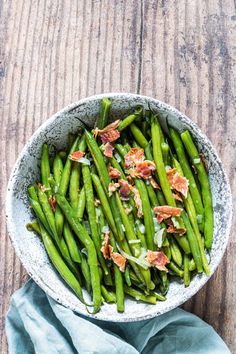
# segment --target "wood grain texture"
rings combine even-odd
[[[1,114],[0,145],[1,170],[0,196],[1,216],[0,269],[0,334],[0,353],[7,353],[7,345],[4,330],[4,318],[8,307],[11,294],[25,282],[26,274],[15,254],[7,235],[4,211],[6,187],[10,172],[19,153],[31,135],[50,115],[73,101],[96,93],[118,91],[139,93],[156,97],[178,108],[192,118],[208,136],[216,147],[223,161],[231,182],[235,198],[236,194],[235,162],[236,94],[236,48],[235,44],[236,28],[236,5],[234,0],[204,0],[200,1],[188,0],[143,0],[139,1],[95,0],[26,0],[0,0],[0,38],[1,48],[0,57],[0,100]],[[184,305],[185,309],[195,313],[213,326],[225,340],[232,352],[236,352],[236,320],[235,315],[236,291],[236,226],[234,222],[230,242],[223,260],[216,273],[200,292]]]

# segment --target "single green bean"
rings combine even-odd
[[[118,127],[118,131],[120,131],[120,132],[126,128],[133,123],[133,121],[142,115],[143,111],[143,107],[141,106],[137,106],[135,110],[134,114],[132,114],[123,119],[120,123]]]
[[[164,271],[160,271],[159,274],[161,281],[160,287],[160,291],[161,291],[164,296],[168,291],[170,283],[168,277],[167,273]]]
[[[72,260],[77,263],[81,263],[81,259],[77,244],[74,238],[72,231],[69,226],[67,222],[65,222],[64,225],[64,236],[70,255]]]
[[[177,243],[174,239],[175,238],[170,238],[169,240],[170,244],[170,248],[173,261],[180,267],[182,267],[182,255]]]
[[[63,163],[61,158],[58,153],[57,153],[54,159],[53,164],[53,173],[55,181],[58,187],[60,182],[63,169]]]
[[[189,271],[194,271],[196,269],[196,265],[194,259],[192,258],[189,262]]]
[[[168,164],[168,160],[169,152],[170,148],[169,150],[169,146],[168,144],[164,142],[164,143],[161,144],[161,148],[162,152],[164,165],[167,166]]]
[[[126,266],[124,276],[126,283],[128,286],[131,286],[130,271],[129,266]]]
[[[174,237],[177,242],[184,252],[184,253],[189,254],[191,253],[191,251],[188,239],[187,239],[186,235],[180,236],[178,234],[174,234]]]
[[[184,257],[184,283],[185,287],[188,287],[190,284],[191,279],[190,278],[189,262],[189,258],[188,255],[185,254]]]
[[[50,167],[49,158],[48,145],[45,143],[44,142],[42,149],[41,168],[41,177],[42,183],[46,189],[46,192],[49,197],[50,194],[50,186],[48,180],[50,176]]]
[[[83,186],[79,195],[78,205],[77,216],[80,222],[81,220],[82,222],[83,217],[86,204],[86,197],[85,190],[84,186]]]
[[[172,270],[175,274],[182,278],[184,275],[184,271],[180,268],[172,261],[168,264],[168,268]]]
[[[96,123],[96,127],[100,129],[103,129],[108,123],[109,112],[111,107],[112,102],[107,98],[105,97],[103,97],[101,103],[101,108],[99,117]]]
[[[130,126],[130,130],[132,134],[138,145],[145,149],[145,148],[148,144],[148,142],[147,140],[141,131],[136,125],[137,124],[133,123]]]
[[[110,290],[109,290],[103,285],[101,285],[101,292],[103,297],[107,303],[116,303],[116,297],[115,293]]]
[[[211,249],[213,238],[213,212],[211,192],[208,176],[204,166],[199,156],[199,154],[190,134],[189,131],[186,131],[180,135],[184,144],[187,152],[198,173],[198,178],[201,186],[202,192],[202,197],[204,208],[204,230],[205,244],[207,249]]]
[[[41,235],[40,227],[38,221],[37,223],[37,219],[36,221],[29,223],[26,224],[26,226],[27,230],[32,232],[33,231],[40,235]]]
[[[156,304],[156,296],[154,295],[146,295],[142,293],[142,292],[132,288],[133,287],[127,287],[129,286],[124,285],[124,289],[125,293],[134,298],[138,301],[141,301],[152,304]]]
[[[79,264],[81,269],[81,271],[83,275],[86,289],[89,292],[87,293],[91,293],[91,278],[90,271],[87,260],[86,256],[79,250],[80,257],[81,259],[81,263]]]

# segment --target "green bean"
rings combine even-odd
[[[101,252],[101,245],[96,220],[95,203],[91,177],[89,168],[87,165],[83,165],[82,168],[83,181],[84,183],[86,198],[86,204],[88,217],[90,226],[91,234],[97,253],[99,261],[105,274],[109,273],[107,266]]]
[[[55,181],[58,187],[60,182],[63,169],[63,163],[61,158],[58,153],[57,153],[54,159],[53,164],[53,173]]]
[[[200,273],[203,271],[202,266],[202,260],[198,242],[197,238],[192,228],[191,224],[187,215],[185,211],[183,210],[181,214],[182,217],[186,228],[187,237],[188,239],[191,251],[192,254],[197,267],[198,272]]]
[[[189,262],[189,258],[185,253],[184,258],[184,283],[185,287],[188,287],[190,284],[191,279],[190,278]]]
[[[196,147],[193,142],[190,132],[186,131],[180,135],[184,144],[187,152],[196,169],[198,174],[198,178],[201,186],[202,192],[202,197],[204,208],[204,228],[205,244],[207,249],[211,249],[213,238],[213,209],[212,204],[211,191],[208,176],[203,164],[200,158]]]
[[[83,275],[86,289],[87,289],[88,293],[91,293],[91,279],[89,267],[88,265],[86,256],[80,251],[79,252],[81,260],[81,263],[79,264],[81,269],[81,271]]]
[[[72,260],[77,263],[81,263],[81,259],[80,255],[78,251],[78,247],[75,240],[72,232],[67,222],[65,222],[64,225],[64,236],[70,255]]]
[[[172,270],[175,274],[182,278],[183,278],[184,274],[183,270],[178,267],[172,260],[168,265],[168,268]]]
[[[35,214],[37,217],[41,222],[42,223],[49,233],[51,233],[51,231],[48,223],[41,206],[38,201],[29,197],[30,204],[35,213]]]
[[[125,285],[124,284],[124,289],[125,293],[134,298],[138,301],[141,301],[152,304],[156,304],[156,296],[154,295],[145,295],[141,292],[137,290],[132,288],[133,287],[129,287]]]
[[[101,285],[101,289],[102,295],[106,302],[109,303],[116,303],[116,297],[115,293],[110,290],[109,290],[103,285]]]
[[[129,219],[123,207],[118,193],[116,191],[116,200],[125,230],[127,240],[130,241],[137,241],[137,237],[136,236],[133,228],[129,221]],[[144,279],[148,289],[153,289],[155,286],[151,280],[150,270],[140,267],[140,271]],[[139,243],[130,243],[129,245],[134,257],[139,257],[141,253],[141,248]]]
[[[152,207],[158,206],[159,204],[157,196],[151,184],[146,182],[146,187],[148,194]]]
[[[130,271],[129,267],[127,266],[126,265],[124,276],[126,283],[128,286],[131,286]]]
[[[172,255],[171,250],[172,249],[168,246],[164,246],[163,249],[164,253],[165,253],[169,260],[171,260]]]
[[[124,290],[123,279],[122,274],[119,268],[115,263],[114,265],[114,269],[115,287],[116,294],[117,308],[118,312],[123,312],[124,310]],[[117,248],[115,240],[113,235],[111,231],[110,236],[110,242],[114,252],[117,252]]]
[[[151,211],[151,207],[149,201],[148,195],[145,184],[142,180],[135,179],[135,185],[137,188],[139,192],[142,203],[142,207],[144,218],[144,222],[146,233],[146,237],[147,245],[149,250],[154,250],[154,232],[155,234],[153,218]]]
[[[86,199],[85,190],[84,186],[83,186],[79,195],[78,206],[78,208],[77,213],[76,213],[79,220],[80,221],[82,221],[83,217],[86,204]]]
[[[48,255],[55,268],[56,268],[58,272],[65,281],[71,288],[82,302],[84,303],[83,295],[81,286],[79,282],[72,273],[62,259],[50,236],[45,229],[42,224],[40,224],[40,228],[43,242]]]
[[[66,159],[67,155],[68,154],[64,151],[59,151],[59,153],[58,153],[60,158],[64,161]]]
[[[33,231],[40,235],[41,235],[40,228],[39,223],[38,225],[37,219],[36,221],[29,223],[26,224],[26,226],[27,230],[32,232]]]
[[[184,201],[184,204],[190,221],[194,232],[197,238],[198,243],[201,255],[202,262],[203,268],[206,274],[209,275],[210,273],[209,267],[204,248],[204,242],[202,242],[201,234],[200,234],[199,230],[199,226],[197,220],[197,218],[193,201],[191,196],[189,192],[186,199],[185,197]],[[181,167],[179,163],[176,159],[173,159],[173,163],[178,173],[182,176],[183,176],[183,172]]]
[[[196,269],[196,265],[194,259],[192,258],[189,262],[189,271],[194,271]]]
[[[166,301],[166,297],[160,294],[155,291],[153,291],[153,293],[152,291],[150,295],[154,295],[158,301]]]
[[[130,213],[128,216],[129,220],[132,225],[133,229],[136,230],[137,236],[138,238],[141,242],[142,247],[146,248],[147,250],[146,238],[145,240],[145,235],[140,231],[139,226],[141,223],[139,219],[134,220],[134,216]]]
[[[41,177],[42,183],[46,189],[46,192],[49,197],[50,194],[50,186],[48,180],[50,176],[50,167],[49,158],[48,145],[45,143],[44,142],[42,149],[41,168]]]
[[[100,129],[103,129],[108,123],[109,112],[111,107],[112,102],[107,98],[105,97],[103,97],[101,103],[101,108],[99,117],[96,123],[96,127]]]
[[[103,209],[103,211],[107,219],[109,225],[114,234],[117,235],[117,231],[115,223],[109,203],[101,183],[98,176],[94,174],[92,174],[92,178],[93,184],[96,190],[98,196],[101,202],[101,205]]]
[[[170,238],[169,243],[170,241],[170,248],[173,261],[180,267],[182,266],[182,255],[180,250],[176,242],[173,238]]]
[[[107,170],[106,165],[101,152],[97,144],[97,143],[91,134],[87,131],[85,131],[86,140],[98,172],[100,177],[101,182],[104,188],[106,194],[108,197],[108,187],[110,182],[110,178]],[[121,225],[121,221],[119,213],[116,205],[114,193],[109,199],[117,230],[117,234],[118,234],[120,240],[123,240],[124,236],[124,233]]]
[[[171,137],[173,143],[182,169],[185,177],[188,179],[189,183],[189,187],[191,196],[193,200],[196,211],[198,215],[203,217],[204,219],[204,211],[200,193],[197,187],[194,177],[185,152],[183,144],[180,137],[179,133],[173,129],[174,128],[169,127],[169,130]],[[200,222],[199,224],[200,230],[203,230],[204,222],[203,218],[201,224]]]
[[[164,143],[161,144],[161,147],[163,159],[164,165],[167,166],[168,164],[169,147],[169,145],[168,144],[164,142]]]
[[[39,202],[35,187],[33,186],[29,186],[27,189],[29,197],[33,200],[36,200],[34,201]]]
[[[74,215],[73,209],[70,206],[65,197],[59,194],[56,194],[57,201],[71,227],[81,242],[86,248],[88,253],[88,263],[90,270],[91,278],[91,282],[93,293],[94,313],[99,311],[101,303],[101,293],[100,278],[98,268],[98,261],[95,247],[93,242],[89,236],[85,228],[78,220]]]
[[[152,142],[153,146],[153,152],[154,160],[158,174],[158,175],[160,182],[161,187],[168,205],[175,207],[176,207],[175,199],[174,199],[167,177],[163,160],[161,145],[161,128],[156,118],[157,117],[152,116],[151,121]]]
[[[72,162],[69,158],[69,156],[68,156],[62,173],[60,183],[58,188],[58,192],[62,195],[66,195],[67,191],[69,185]],[[55,219],[58,236],[60,237],[62,236],[63,228],[64,218],[63,214],[57,204],[55,214]],[[77,137],[72,146],[70,150],[70,154],[76,151],[79,141],[79,137]]]
[[[133,121],[142,115],[143,111],[143,107],[141,106],[137,106],[135,110],[134,114],[132,114],[123,119],[120,123],[118,127],[118,131],[120,131],[120,132],[126,128],[127,128],[127,126],[131,125]]]
[[[145,148],[148,144],[148,142],[147,140],[141,131],[135,124],[136,123],[132,123],[130,126],[130,130],[132,134],[138,145],[145,149]]]
[[[184,252],[184,253],[189,254],[191,253],[191,251],[188,239],[187,239],[186,235],[181,236],[174,234],[174,237],[177,242]]]
[[[167,273],[164,271],[160,271],[159,275],[160,275],[161,282],[160,289],[163,295],[164,295],[168,292],[169,286],[169,281]]]

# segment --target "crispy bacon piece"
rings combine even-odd
[[[130,186],[128,182],[122,179],[120,179],[119,182],[120,188],[119,193],[122,200],[129,200],[130,190],[131,192]]]
[[[129,175],[127,177],[127,181],[128,181],[130,185],[134,185],[134,181],[132,177]]]
[[[111,157],[113,156],[113,152],[114,148],[112,144],[108,142],[104,145],[103,150],[103,154],[107,157]]]
[[[94,133],[95,140],[98,135],[101,136],[101,139],[104,144],[108,142],[111,142],[117,140],[120,136],[120,134],[118,130],[116,130],[120,123],[120,120],[117,120],[108,125],[103,129],[101,129],[95,128]]]
[[[145,158],[144,153],[144,149],[140,148],[131,148],[127,154],[126,154],[124,158],[125,162],[125,168],[134,167],[138,163],[136,162],[140,162],[144,161]]]
[[[108,231],[105,233],[104,242],[103,240],[101,251],[103,255],[104,259],[111,259],[111,257],[113,252],[113,248],[110,244],[109,246],[110,231]]]
[[[137,188],[133,186],[132,185],[131,189],[134,194],[134,196],[135,206],[137,210],[137,214],[138,218],[141,218],[143,216],[142,203],[140,196],[140,194]]]
[[[153,177],[151,179],[150,177],[150,182],[153,188],[156,189],[160,189],[160,187],[156,181],[155,181]]]
[[[177,234],[182,235],[187,231],[184,229],[179,229],[175,228],[173,224],[170,224],[167,229],[166,231],[169,233],[175,233]]]
[[[207,173],[209,170],[208,162],[205,157],[201,152],[199,155],[202,162],[206,170]]]
[[[167,173],[167,177],[171,188],[181,193],[185,198],[187,197],[188,189],[188,181],[186,178],[186,177],[181,176],[176,170],[174,167],[173,169],[169,169],[166,173]]]
[[[168,206],[167,205],[165,206],[158,206],[153,209],[155,214],[156,214],[158,223],[160,224],[163,220],[167,219],[173,216],[180,216],[182,211],[182,209],[180,208]]]
[[[69,159],[73,161],[77,161],[84,156],[85,153],[81,151],[74,151],[76,152],[72,153],[69,155]]]
[[[56,204],[56,197],[51,195],[50,194],[49,201],[50,205],[53,211],[55,212]]]
[[[177,193],[172,193],[172,194],[174,198],[175,199],[181,202],[183,202],[183,200],[180,194],[181,193],[175,192]]]
[[[155,169],[155,163],[151,161],[147,160],[140,162],[136,162],[136,167],[135,171],[136,177],[142,178],[144,179],[148,179],[151,177],[152,173]]]
[[[111,258],[115,264],[119,267],[120,271],[123,272],[125,271],[126,259],[125,257],[118,253],[114,252],[113,252],[111,256]]]
[[[109,184],[108,188],[109,196],[111,196],[113,192],[115,192],[120,186],[120,184],[118,183],[114,183],[113,181]]]
[[[113,166],[109,166],[109,176],[111,179],[115,179],[119,178],[121,174],[120,171],[116,168],[111,167]]]
[[[167,256],[161,251],[149,251],[151,250],[147,251],[146,257],[145,257],[148,262],[153,265],[158,269],[162,271],[168,271],[166,267],[164,266],[169,263],[171,263],[170,262]]]

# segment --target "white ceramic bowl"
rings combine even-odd
[[[71,104],[47,120],[34,134],[24,148],[17,161],[10,178],[8,186],[6,209],[8,230],[16,252],[27,272],[42,289],[55,300],[69,308],[88,317],[85,307],[65,284],[51,265],[39,237],[25,228],[26,223],[34,218],[29,206],[26,189],[29,184],[34,183],[39,179],[41,148],[44,141],[49,144],[51,153],[66,146],[68,132],[76,132],[81,125],[78,117],[92,127],[99,112],[102,96],[111,97],[112,103],[111,115],[112,119],[125,117],[138,103],[147,108],[149,103],[153,110],[163,112],[161,124],[165,127],[165,118],[168,113],[168,122],[180,132],[188,128],[196,140],[199,149],[205,156],[209,165],[209,176],[213,200],[214,214],[214,239],[210,257],[210,266],[212,274],[216,269],[224,253],[229,236],[232,212],[232,202],[230,188],[223,166],[214,148],[208,139],[190,119],[171,106],[152,98],[133,94],[113,93],[90,97]],[[210,279],[203,274],[194,276],[189,287],[185,288],[183,284],[175,282],[171,283],[166,302],[159,302],[155,305],[148,305],[129,299],[125,299],[125,311],[122,315],[116,312],[116,305],[103,305],[100,312],[93,317],[101,320],[116,321],[133,321],[150,318],[166,312],[180,305],[190,298]]]

